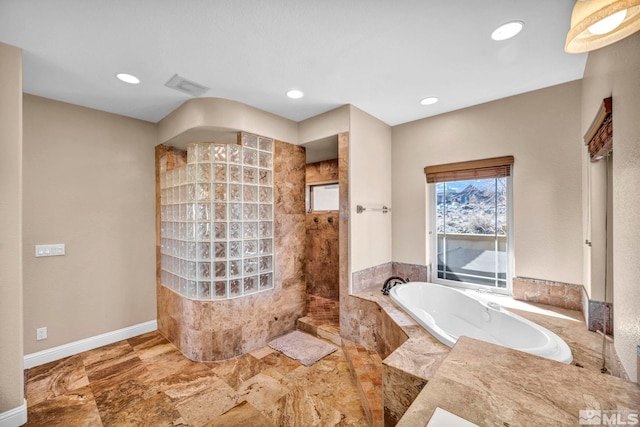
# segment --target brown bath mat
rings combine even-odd
[[[272,348],[281,352],[289,357],[297,360],[306,366],[309,366],[326,356],[336,351],[336,347],[305,333],[298,331],[293,331],[270,342],[268,345]]]

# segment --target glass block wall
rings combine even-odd
[[[187,146],[187,165],[168,170],[164,161],[161,166],[161,278],[164,285],[189,298],[203,300],[215,300],[233,298],[271,289],[274,285],[273,274],[273,139],[242,133],[241,144],[194,143]]]

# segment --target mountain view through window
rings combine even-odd
[[[486,179],[447,182],[435,184],[436,210],[435,225],[437,236],[436,240],[437,262],[437,278],[442,279],[496,287],[506,288],[508,203],[507,178],[492,178]]]

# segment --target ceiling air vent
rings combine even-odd
[[[189,80],[177,74],[176,74],[164,85],[166,86],[184,93],[194,97],[200,96],[207,92],[210,88],[204,86]]]

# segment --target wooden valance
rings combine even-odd
[[[598,160],[612,150],[612,146],[613,140],[612,135],[613,131],[612,120],[612,97],[605,98],[593,122],[584,137],[585,145],[587,145],[592,163]]]
[[[424,172],[428,183],[444,182],[476,179],[497,178],[510,176],[512,167],[514,160],[513,156],[500,157],[478,160],[438,165],[424,167]]]

